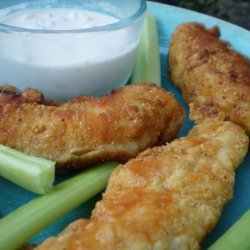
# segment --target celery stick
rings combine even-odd
[[[55,162],[32,156],[30,156],[3,145],[0,145],[0,175],[18,185],[31,191],[39,194],[43,194],[49,191],[53,188],[53,184],[55,177]]]
[[[2,219],[0,221],[0,249],[9,250],[15,249],[23,244],[41,230],[74,208],[78,206],[104,189],[107,183],[107,181],[112,171],[117,164],[113,162],[104,163],[87,170],[57,185],[52,191],[47,194],[37,198],[24,205]]]
[[[155,17],[152,13],[146,12],[145,20],[142,35],[137,52],[136,60],[133,72],[131,78],[131,83],[145,82],[149,82],[154,83],[160,86],[161,84],[161,79],[160,56],[159,45],[157,27],[157,22]]]
[[[250,210],[248,210],[231,228],[214,243],[209,249],[210,250],[249,250],[250,248]]]

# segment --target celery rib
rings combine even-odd
[[[161,86],[161,73],[160,60],[159,41],[157,27],[157,21],[155,17],[152,13],[146,12],[145,20],[141,38],[138,48],[136,58],[134,69],[132,73],[131,79],[131,83],[148,82],[154,83]]]
[[[0,144],[0,159],[1,157],[0,166],[0,176],[1,176],[26,189],[39,194],[44,194],[52,190],[55,177],[55,162],[41,158],[28,155],[8,147]]]
[[[34,199],[0,220],[0,249],[9,250],[15,249],[23,244],[44,228],[65,214],[86,201],[103,190],[107,184],[107,181],[111,173],[117,164],[117,163],[112,162],[100,164],[85,171],[57,185],[52,191],[47,194]]]
[[[210,250],[249,250],[250,248],[250,210],[248,210],[231,228],[214,243],[209,249]]]

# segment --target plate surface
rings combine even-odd
[[[160,42],[160,46],[162,73],[162,81],[164,89],[171,91],[181,103],[188,114],[188,111],[179,91],[171,83],[167,74],[167,59],[168,46],[171,34],[180,23],[192,21],[196,21],[204,23],[208,27],[215,25],[219,26],[222,34],[221,38],[230,41],[234,49],[249,57],[250,57],[250,32],[239,27],[221,20],[202,14],[172,6],[161,4],[148,2],[148,10],[155,14],[157,18]],[[227,204],[217,225],[212,233],[206,237],[203,243],[203,248],[207,248],[220,236],[246,211],[250,208],[250,151],[236,174],[236,180],[234,196],[230,203]],[[22,189],[0,177],[0,217],[4,216],[37,196]],[[100,199],[100,194],[95,197],[81,206],[77,208],[41,232],[30,241],[34,243],[39,243],[50,236],[54,236],[64,228],[72,221],[78,218],[85,217],[89,217],[96,201]],[[178,136],[185,136],[193,125],[187,118]],[[56,181],[59,182],[64,178],[60,177]]]

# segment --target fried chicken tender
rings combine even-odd
[[[170,77],[173,83],[183,91],[184,98],[190,105],[191,118],[197,122],[200,122],[209,117],[216,117],[222,120],[226,119],[236,123],[244,128],[249,136],[250,134],[250,60],[232,50],[229,43],[219,40],[220,32],[218,27],[213,27],[207,30],[203,25],[196,23],[186,23],[179,26],[173,34],[171,39],[168,59],[169,61]]]
[[[174,139],[184,119],[184,111],[180,105],[171,94],[152,84],[140,84],[136,85],[130,85],[114,91],[110,94],[98,98],[82,96],[65,103],[61,104],[45,100],[41,92],[33,89],[27,89],[22,93],[12,86],[0,86],[0,143],[32,155],[38,156],[56,161],[57,171],[84,166],[101,161],[108,160],[125,161],[135,156],[140,152],[149,147],[169,141]]]
[[[212,230],[220,216],[223,206],[232,196],[234,181],[234,171],[242,161],[247,152],[248,144],[248,137],[242,128],[230,121],[212,121],[208,120],[193,128],[187,136],[174,141],[167,145],[146,150],[125,164],[117,167],[112,174],[102,200],[98,202],[92,214],[91,219],[81,219],[74,222],[70,225],[56,238],[50,238],[37,248],[37,250],[74,250],[78,249],[91,250],[103,249],[108,250],[114,249],[118,250],[123,249],[140,250],[151,249],[164,250],[169,249],[174,250],[187,249],[194,250],[200,248],[200,243],[205,235]]]

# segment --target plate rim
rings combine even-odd
[[[160,8],[162,7],[176,10],[179,12],[184,12],[188,14],[192,14],[197,16],[200,17],[208,18],[217,21],[215,22],[219,22],[222,24],[232,26],[235,28],[240,30],[250,37],[250,31],[245,28],[238,25],[230,22],[226,20],[221,19],[217,17],[207,14],[193,10],[184,8],[179,6],[176,6],[168,4],[157,2],[149,1],[147,0],[147,7],[149,7],[149,8],[146,8],[150,11],[150,6],[151,7],[155,5],[155,6],[159,5],[158,8]]]

